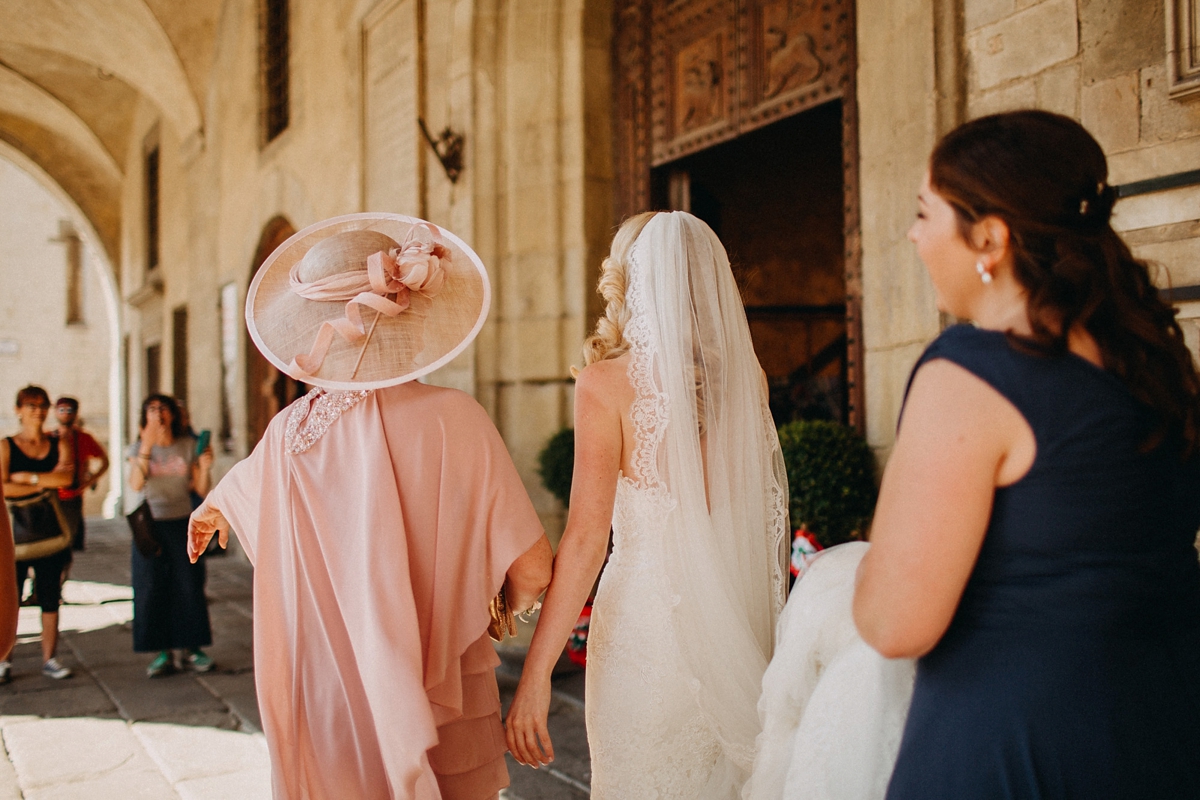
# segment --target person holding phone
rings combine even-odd
[[[208,672],[216,665],[202,648],[211,644],[211,628],[205,595],[206,569],[203,558],[192,564],[187,556],[187,521],[192,509],[191,492],[206,497],[211,486],[212,450],[186,431],[177,401],[168,395],[152,394],[142,403],[139,439],[128,447],[129,487],[135,495],[135,505],[145,499],[153,517],[153,533],[161,552],[149,557],[132,547],[132,580],[134,589],[133,650],[157,653],[147,668],[148,677],[162,676],[176,668],[171,650],[181,650],[180,667],[197,672]]]

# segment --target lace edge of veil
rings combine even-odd
[[[642,268],[635,250],[630,257],[631,265],[626,302],[631,315],[623,334],[630,345],[630,359],[628,374],[635,395],[630,411],[634,437],[634,448],[631,459],[636,475],[627,477],[637,486],[661,498],[666,498],[666,490],[660,480],[658,465],[658,449],[664,437],[669,420],[668,396],[656,386],[653,370],[652,342],[640,277]]]
[[[769,549],[772,559],[770,563],[771,589],[776,622],[787,600],[785,541],[787,543],[790,524],[787,493],[776,477],[774,469],[769,472],[770,513],[767,532]],[[774,436],[775,444],[770,450],[771,459],[782,461],[782,454],[777,441],[773,419],[765,403],[762,411],[764,432],[769,437]]]

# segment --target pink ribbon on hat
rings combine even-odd
[[[288,367],[293,375],[302,379],[313,377],[321,367],[336,333],[352,344],[369,336],[359,306],[375,310],[378,316],[396,317],[410,306],[410,293],[414,291],[426,297],[434,297],[444,285],[446,277],[443,262],[449,263],[450,251],[436,239],[436,229],[428,223],[412,226],[401,247],[374,253],[367,258],[367,269],[340,273],[306,283],[297,276],[302,261],[293,266],[289,275],[290,289],[305,299],[323,302],[346,302],[344,317],[322,323],[309,353],[296,356]]]

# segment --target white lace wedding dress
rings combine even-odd
[[[589,629],[586,716],[593,768],[592,797],[597,799],[674,798],[690,800],[701,797],[722,751],[706,723],[686,679],[671,612],[681,598],[672,593],[657,537],[667,522],[671,504],[663,497],[623,476],[618,481],[613,521],[613,550],[596,595]]]
[[[753,771],[744,794],[745,800],[883,800],[896,758],[912,691],[915,669],[912,660],[882,658],[859,637],[851,615],[856,568],[869,545],[855,541],[822,551],[797,583],[779,622],[776,651],[763,679],[763,692],[758,705],[763,726]]]
[[[633,246],[627,277],[625,338],[630,344],[629,376],[635,397],[629,412],[635,442],[628,473],[618,478],[613,517],[613,551],[595,598],[589,631],[586,717],[592,761],[592,800],[736,800],[751,770],[759,725],[755,705],[772,648],[775,622],[784,600],[783,562],[786,527],[786,478],[749,330],[724,249],[709,228],[690,214],[676,212],[651,218]]]

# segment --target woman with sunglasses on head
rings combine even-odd
[[[918,196],[919,212],[909,235],[928,269],[942,311],[974,324],[948,327],[925,351],[913,373],[854,596],[854,618],[863,639],[885,656],[918,658],[912,701],[887,795],[888,800],[971,798],[1155,798],[1200,796],[1200,569],[1194,544],[1200,515],[1200,380],[1172,310],[1109,222],[1115,197],[1102,148],[1076,121],[1043,111],[1018,111],[976,119],[951,132],[936,146]]]
[[[208,672],[215,664],[202,648],[211,644],[211,629],[205,594],[206,568],[203,559],[191,564],[186,550],[187,521],[192,509],[191,491],[205,497],[211,486],[212,448],[197,453],[197,439],[185,433],[178,405],[172,396],[152,394],[142,403],[139,438],[127,450],[130,489],[146,501],[153,517],[153,531],[160,553],[146,556],[135,546],[132,552],[132,571],[134,591],[133,650],[158,653],[147,668],[148,677],[157,677],[174,669],[171,649],[182,650],[181,666],[196,672]]]
[[[49,394],[39,386],[29,385],[19,391],[16,400],[16,414],[22,430],[0,441],[0,473],[5,497],[9,499],[28,498],[47,491],[70,486],[74,478],[74,464],[69,439],[50,437],[43,429],[50,407]],[[34,573],[34,593],[41,608],[43,675],[54,680],[71,677],[72,671],[60,663],[55,656],[58,638],[59,609],[64,571],[71,561],[71,552],[68,546],[48,555],[16,563],[16,591],[18,598],[29,570]],[[0,684],[11,680],[11,651],[0,662]],[[58,526],[53,513],[27,516],[31,523]],[[27,533],[49,535],[58,532],[36,530]],[[17,526],[26,517],[15,511]]]

